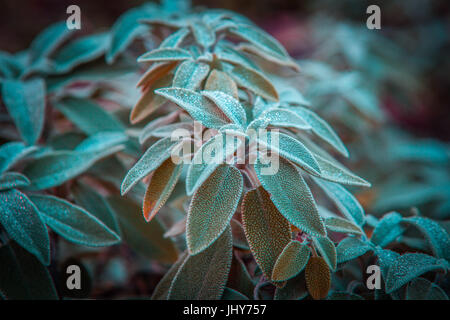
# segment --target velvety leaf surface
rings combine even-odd
[[[377,257],[377,263],[380,267],[383,278],[386,279],[390,267],[393,263],[400,255],[400,254],[394,251],[389,250],[385,249],[378,248],[375,249],[375,250]]]
[[[227,228],[217,240],[208,248],[199,254],[193,256],[189,256],[184,262],[177,273],[173,281],[169,292],[168,299],[175,300],[214,300],[218,299],[222,296],[228,276],[232,259],[232,237],[230,228]]]
[[[309,259],[310,255],[310,251],[309,247],[296,240],[292,240],[283,250],[279,256],[275,264],[272,275],[272,281],[285,281],[290,279],[298,275],[305,267]]]
[[[193,196],[189,209],[186,228],[186,237],[188,249],[191,255],[196,255],[207,248],[224,232],[237,208],[243,189],[243,178],[239,170],[234,167],[226,165],[221,165],[216,169],[202,185]]]
[[[196,42],[204,48],[208,48],[215,43],[215,34],[213,30],[203,21],[199,19],[197,19],[191,22],[190,25]]]
[[[7,109],[22,137],[26,143],[31,145],[36,143],[40,136],[43,127],[45,106],[45,82],[39,78],[26,81],[14,80],[4,80],[2,84],[2,95],[3,101]]]
[[[298,228],[314,236],[326,236],[326,231],[323,222],[319,214],[313,197],[309,188],[295,166],[286,160],[279,158],[279,168],[278,172],[272,175],[263,175],[261,172],[262,166],[259,162],[255,164],[255,171],[262,185],[270,194],[270,198],[278,209],[289,222]]]
[[[183,27],[178,30],[167,37],[162,41],[159,47],[160,48],[177,48],[190,32],[189,28]]]
[[[226,116],[236,124],[240,125],[243,128],[245,128],[247,122],[246,115],[244,109],[238,100],[227,94],[220,91],[202,91],[202,95],[206,97],[212,101],[224,112]]]
[[[397,212],[393,212],[384,215],[379,221],[372,234],[371,238],[371,242],[381,247],[385,247],[385,246],[394,241],[405,231],[405,227],[401,223],[403,219],[401,215]]]
[[[192,58],[192,55],[187,51],[183,49],[177,48],[159,48],[144,54],[138,58],[138,62],[144,62],[167,61],[179,61],[186,60]]]
[[[235,253],[232,260],[230,271],[228,279],[226,286],[244,294],[247,298],[251,299],[253,296],[255,284],[254,284],[250,275],[245,265],[240,258],[239,259]]]
[[[236,66],[231,69],[231,76],[236,82],[240,86],[248,89],[258,95],[262,96],[262,97],[271,101],[278,101],[279,98],[276,90],[272,83],[261,73],[255,70],[248,69],[240,66]]]
[[[31,183],[30,182],[27,177],[19,173],[15,172],[7,172],[1,175],[0,176],[0,191],[15,188],[19,188],[27,186]]]
[[[323,258],[319,257],[311,257],[309,260],[305,270],[305,274],[306,284],[308,291],[313,298],[313,299],[318,300],[323,299],[327,296],[331,286],[331,275],[330,270],[327,264]]]
[[[267,120],[268,125],[279,127],[289,127],[296,128],[302,130],[309,129],[312,127],[307,123],[295,113],[291,111],[286,109],[281,109],[276,108],[270,109],[263,113],[261,117]]]
[[[28,154],[36,149],[36,147],[27,147],[21,142],[8,142],[0,146],[0,173],[6,171],[13,166],[17,162]]]
[[[262,270],[267,279],[271,279],[275,264],[278,257],[291,240],[291,236],[289,224],[285,218],[280,213],[271,200],[270,196],[266,190],[260,186],[247,192],[244,197],[242,204],[242,219],[246,237],[256,261]]]
[[[406,298],[408,300],[449,300],[449,299],[445,292],[438,286],[427,280],[423,278],[415,278],[408,284]]]
[[[363,241],[357,238],[353,237],[348,237],[340,241],[336,249],[337,259],[337,263],[342,263],[347,261],[352,260],[360,256],[373,249],[370,245]]]
[[[325,222],[326,228],[330,230],[335,232],[353,234],[357,235],[361,235],[364,233],[363,232],[360,227],[356,225],[345,219],[338,217],[328,217],[330,218],[326,218],[324,222]]]
[[[199,62],[192,60],[186,60],[179,65],[175,73],[173,80],[172,86],[175,87],[184,88],[194,90],[198,88],[207,76],[210,70],[209,65]]]
[[[233,79],[224,72],[220,71],[214,68],[210,73],[206,81],[204,89],[210,91],[221,91],[237,99],[238,99],[238,91],[237,86]]]
[[[333,242],[327,237],[313,237],[313,242],[315,247],[320,253],[322,257],[326,262],[331,270],[332,271],[336,270],[337,261],[337,257],[336,248]]]
[[[48,233],[36,207],[26,195],[14,189],[2,192],[0,192],[0,208],[1,206],[0,222],[7,234],[21,246],[37,257],[44,265],[48,265],[50,261],[50,247]]]
[[[165,274],[156,287],[152,295],[151,300],[167,300],[170,288],[173,281],[178,271],[181,266],[185,261],[188,256],[187,252],[185,252],[180,255],[178,259],[170,268]]]
[[[235,219],[231,219],[230,224],[232,232],[233,238],[233,246],[240,249],[245,250],[250,250],[250,248],[246,239],[245,232],[241,223]]]
[[[178,165],[174,164],[171,158],[169,158],[162,163],[155,171],[152,176],[145,195],[143,205],[143,213],[146,220],[150,222],[165,203],[171,194],[181,174],[183,166],[182,164]]]
[[[57,233],[64,238],[74,243],[89,246],[108,246],[120,242],[120,237],[97,218],[82,208],[60,198],[48,195],[31,195],[30,198],[34,203],[38,209],[45,223]]]

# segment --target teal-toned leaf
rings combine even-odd
[[[380,247],[375,248],[375,252],[377,256],[377,262],[381,270],[382,275],[384,279],[386,279],[390,267],[393,263],[400,255],[400,254],[394,251],[389,250],[380,248]]]
[[[401,223],[403,219],[399,213],[395,212],[391,212],[383,216],[379,221],[372,234],[371,238],[371,242],[382,247],[384,247],[390,243],[396,240],[405,231],[405,227]]]
[[[2,77],[9,78],[17,78],[22,73],[24,66],[20,61],[18,61],[17,57],[13,55],[3,51],[0,51],[0,74]]]
[[[302,95],[300,91],[292,87],[286,87],[288,88],[284,88],[280,89],[279,93],[280,97],[280,102],[283,103],[288,103],[296,105],[309,106],[310,106],[311,103]]]
[[[272,62],[279,65],[288,67],[292,69],[297,72],[301,71],[300,70],[299,66],[297,64],[293,59],[288,56],[282,56],[271,53],[261,50],[258,47],[251,44],[240,44],[239,47],[240,50],[260,57],[270,62]]]
[[[359,295],[352,293],[335,291],[331,293],[330,293],[326,300],[364,300],[364,298]]]
[[[2,296],[8,300],[54,300],[59,299],[51,277],[45,266],[34,256],[13,242],[0,247],[0,291]]]
[[[177,260],[178,252],[172,240],[164,237],[165,230],[161,223],[156,218],[147,224],[142,216],[142,210],[139,205],[132,201],[119,196],[113,196],[107,199],[110,206],[118,217],[124,240],[129,246],[148,259],[155,260],[165,263],[173,263]]]
[[[288,280],[286,284],[283,288],[276,288],[274,299],[277,300],[300,300],[305,298],[309,295],[306,286],[305,275],[303,271],[301,273],[292,279]]]
[[[165,88],[156,90],[155,93],[164,97],[173,102],[188,112],[194,120],[200,121],[205,127],[218,129],[229,122],[229,121],[225,114],[215,105],[199,93],[191,90],[180,88]]]
[[[247,122],[245,110],[238,100],[231,96],[227,94],[220,91],[202,91],[201,94],[209,99],[215,103],[223,112],[226,116],[236,124],[240,125],[243,128],[245,128]]]
[[[36,143],[40,136],[43,128],[45,105],[45,84],[43,80],[39,78],[26,81],[14,80],[5,80],[2,84],[2,93],[3,101],[8,111],[25,142],[31,145]]]
[[[232,260],[232,238],[230,228],[227,228],[217,240],[210,247],[199,254],[193,256],[189,256],[184,262],[177,273],[173,281],[169,292],[168,299],[173,300],[214,300],[218,299],[222,296],[228,276]]]
[[[266,111],[260,116],[267,121],[267,125],[278,127],[287,127],[296,128],[302,130],[311,129],[311,126],[307,123],[295,113],[287,109],[272,108]]]
[[[154,291],[151,298],[153,300],[167,300],[170,288],[173,281],[177,273],[181,266],[185,261],[188,256],[187,252],[182,253],[178,259],[170,268],[159,282]]]
[[[30,198],[34,203],[38,209],[44,222],[63,238],[74,243],[83,245],[96,247],[101,246],[109,246],[120,242],[120,237],[97,218],[82,208],[60,198],[48,195],[31,195]]]
[[[427,272],[441,270],[445,272],[449,269],[448,263],[444,260],[435,258],[426,254],[418,253],[407,253],[402,255],[401,255],[394,261],[390,267],[385,281],[386,287],[386,293],[390,293],[398,289],[413,279]]]
[[[354,222],[358,225],[363,225],[365,217],[364,210],[356,198],[349,192],[345,188],[338,184],[314,178],[314,180],[324,191],[336,205],[343,214],[350,220]]]
[[[210,73],[207,79],[205,84],[204,89],[210,91],[221,91],[237,99],[238,99],[238,89],[236,84],[233,79],[224,72],[220,71],[214,68]]]
[[[195,193],[192,199],[189,209],[186,227],[186,237],[189,254],[194,255],[198,254],[209,247],[222,234],[229,224],[232,217],[235,212],[241,197],[243,188],[243,178],[239,170],[234,167],[226,165],[221,165],[214,171]]]
[[[218,46],[218,51],[216,48],[216,54],[220,60],[233,65],[237,65],[250,70],[256,71],[260,71],[260,68],[250,59],[242,53],[236,50],[230,46]]]
[[[1,175],[0,176],[0,191],[5,190],[16,188],[19,188],[27,186],[31,183],[30,182],[27,177],[19,173],[15,172],[7,172]]]
[[[312,131],[319,137],[328,143],[344,156],[348,157],[349,155],[348,151],[343,143],[338,136],[330,126],[320,117],[312,111],[306,108],[299,106],[292,106],[289,108],[302,118],[312,127]]]
[[[287,246],[283,250],[278,257],[273,269],[271,280],[276,281],[285,281],[290,279],[298,275],[306,266],[310,256],[310,250],[308,246],[300,242],[295,240],[291,240]]]
[[[240,86],[246,88],[251,91],[260,96],[271,101],[278,101],[279,98],[276,90],[272,83],[261,73],[255,70],[248,69],[240,66],[234,66],[230,71],[230,75],[236,82]]]
[[[201,84],[208,74],[210,69],[208,64],[203,63],[192,60],[186,60],[181,63],[178,67],[175,73],[172,86],[175,87],[184,88],[194,90],[198,88]]]
[[[178,47],[190,32],[188,28],[184,27],[182,28],[181,28],[177,31],[173,33],[163,40],[160,45],[159,48],[174,48]]]
[[[103,55],[108,48],[110,39],[108,33],[101,33],[83,37],[69,43],[57,51],[52,56],[53,72],[58,74],[70,71],[81,64],[89,62]]]
[[[416,278],[409,283],[407,288],[406,299],[409,300],[450,300],[446,294],[440,287],[433,283],[423,278]]]
[[[171,141],[171,138],[163,138],[154,144],[149,148],[147,150],[133,167],[129,170],[122,183],[121,188],[121,193],[122,195],[126,193],[136,184],[142,179],[153,171],[157,168],[167,159],[171,156],[171,151],[175,145],[179,143],[178,141]]]
[[[337,259],[337,263],[341,263],[352,260],[358,257],[363,255],[367,252],[374,249],[371,245],[357,238],[353,237],[348,237],[341,240],[336,248]]]
[[[353,234],[357,235],[361,235],[364,233],[363,232],[360,227],[345,219],[338,217],[328,217],[330,218],[326,218],[324,222],[325,222],[326,228],[334,232],[343,233]]]
[[[233,289],[226,287],[221,298],[223,300],[249,300],[245,295]]]
[[[187,51],[183,49],[177,48],[159,48],[161,49],[156,49],[142,55],[138,58],[138,62],[172,61],[181,61],[191,59],[192,55]]]
[[[246,237],[256,261],[267,279],[271,279],[277,259],[291,239],[290,227],[288,222],[280,213],[271,200],[269,193],[260,186],[247,192],[244,197],[242,204],[242,219]]]
[[[199,19],[198,19],[191,21],[190,25],[192,32],[197,43],[206,49],[213,45],[216,39],[214,31],[203,21]]]
[[[450,261],[450,237],[447,231],[443,228],[436,222],[428,218],[415,216],[416,217],[412,217],[403,219],[404,222],[414,225],[417,228],[424,234],[430,245],[433,251],[434,255],[438,258],[443,258]]]
[[[18,161],[37,148],[33,146],[31,147],[27,147],[21,142],[9,142],[0,146],[0,173],[6,171],[14,165]]]
[[[34,255],[45,265],[48,265],[50,261],[50,245],[47,230],[40,216],[37,208],[26,195],[15,189],[0,192],[0,208],[1,206],[0,222],[7,234],[21,246]]]
[[[337,257],[336,248],[334,244],[329,238],[325,237],[313,237],[313,241],[314,245],[318,250],[320,253],[322,257],[328,265],[333,272],[336,268],[337,262]]]
[[[255,285],[243,261],[234,253],[229,274],[226,286],[244,294],[248,298],[253,298],[254,289]]]
[[[68,118],[72,122],[85,133],[89,135],[104,131],[115,131],[119,132],[124,130],[123,126],[117,118],[112,114],[104,110],[97,104],[87,99],[73,98],[66,98],[68,99],[61,100],[53,105]]]
[[[263,175],[261,171],[262,166],[261,162],[257,162],[254,167],[259,180],[264,188],[270,193],[272,201],[284,217],[293,225],[307,233],[313,236],[325,236],[326,232],[324,224],[319,214],[314,200],[310,190],[296,167],[288,161],[280,157],[278,173],[270,175]]]

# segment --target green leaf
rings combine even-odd
[[[56,103],[53,105],[68,118],[72,122],[85,133],[89,135],[105,131],[118,131],[116,132],[124,131],[124,127],[120,122],[113,114],[102,109],[99,105],[88,99],[72,98],[67,98]]]
[[[8,111],[25,142],[31,145],[36,143],[40,136],[43,128],[45,108],[45,84],[41,77],[26,81],[14,80],[4,80],[2,84],[2,93],[3,101]]]
[[[406,300],[450,300],[446,294],[440,287],[429,281],[423,278],[416,278],[410,282],[407,288]]]
[[[15,189],[0,192],[0,205],[1,209],[0,220],[2,227],[6,230],[7,234],[21,246],[37,257],[44,265],[48,265],[50,261],[50,245],[47,230],[40,216],[37,208],[26,195]]]
[[[245,295],[233,289],[226,287],[223,294],[221,298],[221,300],[249,300]]]
[[[221,165],[215,170],[201,186],[194,195],[191,201],[189,209],[186,227],[186,237],[189,254],[194,255],[198,254],[213,244],[226,229],[238,205],[243,189],[243,178],[239,170],[234,167],[226,165]]]
[[[188,89],[178,88],[165,88],[156,90],[155,93],[164,97],[176,104],[188,112],[193,119],[199,121],[206,127],[218,129],[229,122],[229,121],[225,114],[215,105],[199,93]]]
[[[207,76],[209,72],[210,68],[208,64],[203,63],[192,60],[186,60],[181,63],[178,67],[175,73],[172,86],[175,87],[184,88],[194,90],[198,88]]]
[[[71,42],[55,52],[52,58],[54,66],[53,72],[58,74],[67,72],[84,63],[86,63],[98,58],[104,54],[108,47],[110,38],[108,33],[101,33],[83,37]]]
[[[271,199],[283,216],[293,225],[307,233],[313,236],[326,236],[326,231],[323,222],[319,214],[314,200],[310,190],[296,167],[288,161],[281,158],[279,160],[279,168],[278,172],[272,175],[263,175],[261,171],[262,167],[260,162],[257,162],[254,167],[259,180],[263,186],[271,195]]]
[[[291,240],[278,257],[273,269],[273,271],[271,279],[274,281],[285,281],[290,279],[298,275],[306,266],[310,256],[310,250],[308,246],[296,240]]]
[[[201,94],[206,97],[212,101],[223,111],[226,116],[236,124],[240,125],[243,128],[245,128],[247,123],[246,114],[244,109],[237,99],[227,94],[220,91],[202,91]]]
[[[345,219],[338,217],[330,217],[325,219],[325,222],[326,228],[334,232],[343,233],[353,234],[358,235],[362,235],[364,234],[360,227]]]
[[[320,253],[322,257],[326,262],[332,271],[336,270],[337,261],[337,257],[336,248],[334,244],[329,238],[325,237],[313,237],[313,242],[315,247],[317,248]]]
[[[13,166],[17,162],[28,154],[37,148],[33,146],[31,147],[27,147],[21,142],[8,142],[0,146],[0,173],[6,171]]]
[[[138,58],[138,62],[145,62],[166,61],[181,61],[191,59],[192,55],[187,51],[183,49],[177,48],[159,48],[146,53],[142,55]]]
[[[178,271],[189,255],[185,252],[184,252],[165,274],[156,287],[152,295],[151,300],[167,300],[170,288],[173,281]]]
[[[374,249],[371,245],[357,238],[353,237],[348,237],[340,241],[336,249],[337,259],[337,263],[341,263],[352,260],[358,257],[363,255],[367,252]]]
[[[403,219],[399,213],[395,212],[390,212],[392,213],[385,214],[379,221],[377,225],[373,231],[371,238],[371,242],[381,247],[385,247],[390,243],[394,241],[405,231],[405,227],[401,223]]]
[[[173,281],[169,292],[168,299],[175,300],[217,300],[222,296],[228,276],[232,259],[232,237],[230,229],[228,227],[217,240],[210,247],[199,254],[193,256],[189,256],[184,262],[177,273]]]
[[[8,244],[0,247],[0,290],[1,294],[5,299],[12,300],[54,300],[59,299],[51,277],[48,271],[42,263],[32,255],[12,241]]]
[[[246,237],[256,261],[267,279],[271,279],[277,259],[291,239],[291,234],[288,221],[282,216],[271,200],[268,192],[261,187],[251,190],[246,193],[242,202],[242,219]]]
[[[190,32],[188,28],[184,27],[178,30],[167,37],[162,41],[159,47],[160,48],[174,48],[178,47]]]
[[[448,263],[444,260],[435,258],[426,254],[418,253],[407,253],[397,257],[390,267],[385,281],[386,287],[386,293],[391,293],[404,285],[413,279],[427,272],[441,270],[445,272],[449,269]]]
[[[450,261],[450,237],[447,231],[443,228],[436,222],[428,218],[415,216],[416,217],[412,217],[403,219],[403,222],[413,225],[417,228],[424,234],[430,245],[434,254],[438,258],[443,258]]]
[[[240,66],[234,66],[230,71],[230,75],[236,82],[240,86],[248,89],[258,95],[262,97],[271,101],[278,101],[279,98],[276,90],[272,83],[261,73],[255,70],[248,69]]]
[[[190,25],[192,32],[197,43],[206,49],[213,45],[216,39],[214,31],[203,21],[199,19],[198,19],[191,21]]]
[[[171,151],[175,145],[179,143],[179,141],[171,141],[171,138],[163,138],[158,141],[149,148],[147,150],[132,168],[128,172],[123,181],[121,187],[121,194],[123,195],[126,193],[136,184],[142,179],[156,169],[167,159],[171,156]]]
[[[69,241],[77,244],[96,247],[101,246],[109,246],[120,242],[120,237],[97,218],[82,208],[62,199],[48,195],[31,195],[30,199],[34,202],[46,224],[62,237]]]
[[[170,239],[164,238],[165,229],[157,218],[148,223],[142,218],[142,210],[134,201],[117,196],[108,197],[108,202],[115,213],[118,216],[124,240],[129,246],[147,258],[165,263],[172,263],[177,260],[178,252],[174,244]]]
[[[204,89],[210,91],[221,91],[228,95],[232,96],[233,98],[238,99],[238,91],[237,86],[233,79],[224,72],[220,71],[214,68],[210,73],[207,79],[205,84]]]
[[[1,175],[0,176],[0,191],[16,188],[19,188],[27,186],[31,183],[30,182],[27,177],[19,173],[15,172],[7,172]]]
[[[289,110],[285,109],[274,108],[268,110],[263,113],[260,117],[266,120],[268,125],[279,127],[287,127],[296,128],[302,130],[311,129],[311,126],[307,123],[295,113]]]
[[[314,180],[324,191],[336,205],[343,214],[350,220],[354,222],[358,225],[363,225],[365,218],[364,210],[356,198],[342,186],[333,182],[329,182],[314,178]]]
[[[350,156],[349,155],[348,151],[343,143],[338,136],[330,126],[320,117],[312,111],[306,108],[299,106],[291,106],[289,109],[293,111],[303,119],[307,123],[312,127],[312,131],[319,137],[336,149],[339,152],[346,157]]]
[[[183,165],[182,163],[178,165],[174,164],[171,158],[169,158],[162,163],[154,172],[149,183],[144,197],[143,208],[143,213],[146,220],[151,221],[156,214],[163,206],[171,194],[179,178],[182,171]]]

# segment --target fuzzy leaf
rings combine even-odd
[[[249,300],[245,295],[233,289],[226,287],[223,294],[221,298],[221,300]]]
[[[230,224],[232,232],[233,238],[233,245],[234,247],[239,248],[243,250],[250,250],[250,248],[247,241],[245,236],[245,232],[241,223],[235,219],[231,219]]]
[[[159,48],[174,48],[178,47],[190,32],[188,28],[184,27],[182,28],[181,28],[177,31],[173,33],[163,40],[160,45]]]
[[[138,58],[138,62],[151,62],[160,61],[158,62],[165,61],[179,61],[186,60],[192,58],[192,55],[187,51],[183,49],[177,48],[159,48],[161,49],[156,49],[146,53],[142,55]]]
[[[184,262],[177,273],[173,281],[169,292],[168,299],[175,300],[214,300],[218,299],[222,296],[228,276],[232,259],[232,237],[230,228],[227,228],[217,240],[208,248],[199,254],[193,256],[189,256]]]
[[[174,164],[171,158],[169,158],[162,163],[155,171],[152,176],[145,195],[143,205],[143,213],[146,220],[150,222],[165,203],[171,194],[181,174],[183,166],[182,164],[178,165]]]
[[[19,173],[15,172],[7,172],[1,175],[0,176],[0,191],[16,188],[19,188],[27,186],[31,183],[30,182],[27,177]]]
[[[164,97],[173,102],[188,112],[194,120],[200,121],[205,127],[218,129],[229,122],[225,114],[211,102],[207,98],[196,92],[188,89],[178,88],[167,88],[155,90],[155,93]]]
[[[383,278],[386,279],[390,267],[393,263],[400,255],[400,254],[394,251],[389,250],[380,248],[380,247],[375,248],[375,252],[377,256],[377,263],[380,267]]]
[[[323,258],[319,257],[311,257],[309,260],[305,270],[305,274],[306,284],[308,291],[313,298],[313,299],[318,300],[323,299],[327,296],[331,286],[331,275],[330,270],[327,264]]]
[[[36,143],[40,136],[43,128],[45,107],[45,82],[39,78],[26,81],[14,80],[4,80],[2,83],[2,93],[3,101],[8,111],[25,142],[31,145]]]
[[[37,148],[33,146],[31,147],[27,147],[21,142],[9,142],[0,146],[0,173],[6,171],[13,166],[17,162],[28,154]]]
[[[238,100],[227,94],[220,91],[202,91],[201,94],[206,97],[212,101],[223,111],[226,116],[236,124],[240,125],[243,128],[245,128],[247,122],[245,110]]]
[[[271,101],[278,101],[279,98],[276,90],[272,83],[261,73],[257,71],[248,69],[240,66],[235,66],[230,70],[230,75],[236,82],[240,86],[248,89],[258,95],[262,97]]]
[[[364,210],[356,198],[342,186],[333,182],[329,182],[314,178],[314,180],[325,192],[336,205],[345,216],[350,220],[354,222],[358,225],[363,225],[365,218]]]
[[[342,263],[356,258],[363,255],[367,252],[374,249],[369,244],[357,238],[353,237],[348,237],[340,241],[336,249],[337,259],[337,263]]]
[[[390,293],[398,289],[413,279],[427,272],[441,270],[445,272],[449,267],[447,262],[441,259],[437,259],[428,255],[420,253],[407,253],[402,255],[401,255],[394,261],[390,267],[385,281],[386,287],[386,293]]]
[[[254,284],[250,275],[243,261],[234,254],[232,261],[229,275],[226,286],[241,292],[249,298],[253,298],[254,288]]]
[[[154,291],[151,298],[153,300],[167,300],[170,288],[173,281],[178,271],[185,261],[188,256],[187,252],[182,253],[178,259],[170,268],[159,282]]]
[[[264,112],[260,117],[263,118],[267,121],[267,125],[278,127],[289,127],[296,128],[302,130],[309,129],[312,127],[307,123],[295,113],[289,110],[285,109],[273,108],[275,109],[270,109]]]
[[[149,148],[147,150],[132,168],[128,172],[123,181],[121,187],[121,193],[122,195],[126,193],[136,184],[142,179],[153,171],[157,168],[167,159],[171,156],[171,150],[179,141],[173,141],[169,138],[163,138],[154,144]]]
[[[289,57],[290,56],[285,56],[275,55],[275,54],[260,50],[259,48],[253,45],[249,44],[242,44],[238,46],[240,50],[246,52],[256,55],[268,61],[278,64],[282,66],[285,66],[290,68],[297,72],[301,71],[300,70],[300,69],[296,62]]]
[[[169,239],[164,238],[165,230],[157,218],[148,223],[142,218],[142,210],[136,203],[128,199],[118,196],[113,196],[107,199],[110,206],[118,217],[124,239],[129,246],[147,258],[165,263],[173,263],[177,260],[178,253],[173,242]]]
[[[407,288],[406,300],[450,300],[446,294],[440,287],[429,281],[423,278],[416,278],[410,282]]]
[[[256,71],[260,71],[260,68],[250,59],[242,53],[229,46],[223,46],[216,49],[216,54],[219,60],[230,64],[239,66],[251,70]]]
[[[189,209],[186,227],[186,237],[189,254],[194,255],[198,254],[212,245],[225,230],[235,212],[242,194],[243,184],[243,178],[239,170],[234,167],[226,165],[221,165],[215,170],[201,186],[193,196]]]
[[[193,20],[190,24],[194,37],[197,43],[206,49],[213,45],[216,39],[214,31],[203,21],[199,19],[195,20]]]
[[[291,242],[286,246],[278,257],[273,269],[272,277],[270,278],[274,281],[285,281],[290,279],[298,275],[306,266],[308,262],[310,255],[310,251],[309,247],[296,240],[291,240]]]
[[[288,161],[281,158],[279,160],[279,168],[278,172],[272,175],[262,175],[261,171],[262,167],[261,163],[257,162],[254,167],[259,180],[263,186],[271,195],[271,199],[277,208],[290,223],[309,234],[315,236],[325,236],[326,232],[325,227],[319,214],[314,200],[310,190],[296,167]]]
[[[237,99],[238,99],[238,91],[237,86],[233,79],[224,72],[220,71],[216,69],[213,69],[207,79],[205,85],[204,89],[210,91],[221,91]]]
[[[178,61],[171,61],[158,63],[153,64],[142,76],[138,82],[136,86],[138,87],[142,87],[142,90],[145,91],[150,87],[158,80],[164,77],[170,72],[178,65]]]
[[[12,189],[4,192],[0,192],[0,206],[1,210],[0,219],[0,223],[9,236],[21,246],[34,255],[45,265],[48,265],[50,261],[50,245],[47,230],[40,216],[37,208],[27,196],[16,189]]]
[[[198,88],[201,84],[208,74],[210,69],[208,64],[203,63],[192,60],[186,60],[179,65],[175,73],[172,86],[175,87],[184,88],[194,90]]]
[[[38,209],[45,223],[57,233],[67,240],[77,244],[96,247],[101,246],[108,246],[120,242],[120,238],[115,232],[110,229],[101,221],[82,208],[62,199],[48,195],[31,195],[30,198],[34,203]]]
[[[338,217],[330,217],[325,219],[325,222],[326,228],[334,232],[343,233],[353,234],[357,235],[361,235],[364,233],[363,232],[360,227],[345,219]]]
[[[405,227],[401,223],[403,219],[401,215],[397,212],[393,212],[385,215],[379,221],[372,234],[371,238],[371,242],[378,246],[383,247],[394,241],[405,231]]]
[[[260,186],[247,192],[244,197],[242,204],[242,219],[245,232],[249,245],[256,261],[262,270],[267,279],[271,279],[272,274],[278,257],[291,240],[290,227],[287,221],[280,213],[271,200],[269,193]]]
[[[337,261],[337,257],[336,248],[334,244],[329,238],[325,237],[313,237],[313,243],[320,253],[322,257],[326,262],[331,270],[333,271],[336,269]]]

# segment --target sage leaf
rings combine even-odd
[[[246,88],[251,91],[260,96],[271,101],[278,101],[279,97],[277,92],[270,80],[265,77],[261,72],[254,70],[249,69],[239,66],[234,66],[230,71],[230,75],[236,82],[240,86]]]
[[[198,88],[207,76],[209,72],[210,68],[208,64],[203,63],[192,60],[186,60],[181,63],[178,67],[175,73],[173,80],[172,86],[175,87],[184,88],[194,90]]]
[[[194,19],[190,24],[191,29],[195,39],[197,43],[206,49],[213,45],[216,39],[214,31],[203,21],[199,19]]]
[[[360,227],[345,219],[338,217],[330,217],[326,218],[324,222],[325,222],[326,228],[334,232],[343,233],[353,234],[358,235],[363,235],[363,232]]]
[[[433,283],[423,278],[415,278],[408,284],[406,296],[406,300],[450,300],[446,294],[440,287]]]
[[[373,250],[373,248],[371,245],[364,241],[354,237],[348,237],[341,240],[336,248],[337,263],[341,263],[349,261],[363,255],[367,252]]]
[[[170,288],[176,274],[181,266],[184,262],[188,256],[187,252],[183,252],[177,260],[170,268],[159,282],[154,291],[151,298],[153,300],[167,300]]]
[[[27,177],[19,173],[15,172],[7,172],[1,175],[0,176],[0,191],[16,188],[20,188],[28,186],[30,182]]]
[[[381,247],[385,247],[390,243],[394,241],[401,235],[402,235],[406,228],[401,224],[403,218],[399,213],[395,212],[391,212],[383,216],[379,221],[377,225],[373,231],[371,238],[371,242]]]
[[[204,89],[210,91],[221,91],[237,99],[238,99],[238,89],[236,84],[233,79],[224,72],[220,71],[214,68],[210,73],[207,79],[205,84]]]
[[[327,296],[331,286],[331,273],[329,268],[327,264],[323,258],[319,257],[311,257],[309,260],[305,270],[305,274],[306,284],[308,291],[313,298],[313,299],[318,300],[323,299]]]
[[[245,128],[247,123],[246,115],[245,111],[243,107],[238,100],[227,94],[220,91],[202,91],[201,94],[209,99],[215,103],[233,123],[240,125],[243,128]]]
[[[160,61],[158,62],[165,61],[179,61],[186,60],[192,58],[192,55],[187,51],[183,49],[177,48],[160,48],[151,51],[142,55],[138,58],[138,62],[151,62]]]
[[[13,166],[21,159],[25,157],[28,154],[37,149],[33,146],[31,147],[27,147],[21,142],[8,142],[0,146],[0,173],[6,171]]]
[[[313,237],[313,241],[314,245],[318,250],[320,253],[322,257],[328,265],[330,269],[330,270],[334,271],[336,269],[337,261],[337,257],[336,248],[333,242],[327,237]]]
[[[291,240],[287,246],[283,250],[277,259],[273,271],[271,279],[274,281],[285,281],[290,279],[298,275],[306,266],[308,262],[310,255],[310,250],[308,246],[296,240]]]

